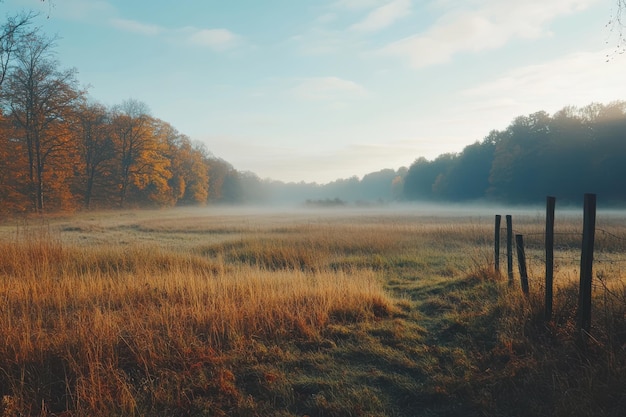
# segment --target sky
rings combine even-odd
[[[165,121],[241,171],[252,171],[260,177],[289,182],[328,182],[390,168],[409,167],[419,156],[431,160],[444,153],[462,151],[464,147],[486,137],[491,130],[504,130],[516,117],[544,110],[551,114],[565,107],[626,100],[626,56],[618,53],[618,30],[608,23],[617,11],[615,0],[131,0],[3,0],[0,4],[0,18],[24,10],[40,11],[36,23],[48,36],[58,36],[56,51],[61,69],[77,68],[80,85],[87,87],[92,99],[110,107],[132,98],[148,105],[152,116]]]

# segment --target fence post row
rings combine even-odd
[[[506,215],[507,237],[506,235],[507,255],[507,271],[509,283],[511,286],[513,283],[513,264],[512,243],[513,237],[512,220],[512,215]]]
[[[580,268],[579,310],[578,312],[579,326],[581,333],[589,333],[591,322],[591,305],[592,283],[592,275],[593,257],[595,233],[596,207],[596,194],[585,194],[584,201],[583,235]]]
[[[523,237],[520,233],[515,235],[517,253],[518,257],[518,266],[520,274],[520,278],[521,286],[523,292],[527,297],[529,293],[529,288],[527,271]]]
[[[501,215],[495,215],[495,226],[494,235],[495,233],[494,242],[494,256],[495,264],[494,268],[497,274],[500,275],[500,235],[501,219]]]
[[[545,320],[548,321],[552,319],[553,293],[554,254],[554,236],[555,208],[556,198],[548,195],[546,206],[546,219],[545,242],[545,255],[546,259],[545,282]]]
[[[580,331],[584,342],[584,334],[589,333],[591,324],[592,278],[596,215],[596,195],[589,193],[584,195],[584,209],[583,232],[580,266],[580,276],[579,299],[577,316]],[[545,283],[545,320],[551,320],[553,311],[554,252],[554,231],[556,198],[548,195],[546,202],[545,254],[546,258]],[[515,234],[522,291],[528,296],[529,291],[523,235]],[[512,232],[512,215],[506,215],[507,239],[507,269],[509,284],[513,283]],[[501,215],[495,215],[495,269],[499,274],[500,230]]]

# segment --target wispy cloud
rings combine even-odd
[[[408,16],[411,12],[412,0],[337,0],[329,5],[327,9],[308,25],[303,27],[301,32],[291,37],[289,41],[297,44],[299,52],[308,55],[324,55],[344,53],[354,53],[363,49],[364,40],[362,35],[382,30],[392,25],[399,20]]]
[[[218,51],[223,51],[231,49],[239,44],[241,39],[239,36],[226,29],[197,29],[190,35],[188,39],[195,44],[208,47],[213,50]]]
[[[114,18],[110,20],[111,24],[118,29],[134,33],[136,33],[148,36],[154,36],[158,35],[166,30],[158,25],[148,24],[132,20],[118,18]]]
[[[302,79],[291,91],[293,95],[301,99],[307,100],[328,101],[361,98],[367,96],[367,90],[362,86],[352,81],[339,78],[339,77],[330,76],[328,77],[317,77]]]
[[[401,18],[408,16],[411,12],[411,0],[394,0],[373,10],[361,21],[351,26],[350,29],[361,32],[371,32],[383,29],[391,25]]]
[[[583,10],[599,0],[554,0],[547,2],[540,0],[531,0],[516,2],[504,2],[496,0],[482,0],[473,3],[477,6],[473,9],[453,9],[448,11],[426,31],[397,41],[386,46],[379,51],[383,55],[406,58],[414,68],[421,68],[450,61],[456,54],[477,52],[501,48],[513,39],[536,39],[550,35],[548,24],[557,17]]]
[[[369,9],[380,6],[380,5],[385,3],[385,0],[337,0],[333,5],[334,8],[350,10],[360,10]]]
[[[222,52],[233,48],[237,46],[241,43],[242,38],[238,35],[226,29],[220,28],[212,29],[188,27],[173,29],[167,28],[152,24],[127,19],[117,18],[112,18],[109,22],[114,27],[121,30],[146,36],[155,36],[164,35],[178,42],[185,42],[211,49],[218,52]]]
[[[464,90],[462,94],[481,103],[488,104],[492,102],[506,103],[516,111],[522,113],[541,110],[528,108],[542,102],[546,111],[554,111],[566,105],[583,106],[595,101],[606,102],[623,98],[626,94],[626,87],[623,82],[623,66],[612,62],[605,62],[607,51],[577,52],[546,62],[520,67],[509,71],[491,81]]]

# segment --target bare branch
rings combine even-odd
[[[29,32],[25,29],[30,25],[37,14],[33,12],[28,12],[9,17],[5,23],[0,26],[0,90],[6,77],[13,54],[17,51],[24,37],[31,35],[35,30]]]
[[[609,37],[617,37],[614,51],[606,56],[608,62],[616,55],[620,55],[626,52],[626,40],[624,36],[624,31],[626,27],[626,0],[616,0],[615,8],[606,26],[609,30]],[[607,40],[607,45],[613,41]]]

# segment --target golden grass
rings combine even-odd
[[[592,415],[601,401],[625,401],[618,388],[626,365],[626,297],[623,246],[626,230],[617,219],[599,217],[598,262],[595,267],[592,337],[586,351],[577,344],[576,309],[578,272],[576,243],[581,238],[577,217],[557,224],[554,319],[547,324],[543,318],[542,219],[535,215],[514,218],[515,231],[527,235],[531,295],[523,298],[517,280],[512,287],[492,269],[493,216],[439,217],[417,213],[329,212],[295,214],[176,210],[86,214],[0,225],[0,335],[0,416],[116,416],[120,415],[309,416],[513,415],[517,414]]]
[[[392,299],[382,288],[379,276],[369,269],[333,270],[318,268],[314,271],[284,264],[280,268],[264,263],[241,262],[226,264],[222,261],[190,254],[183,254],[145,245],[86,247],[69,246],[49,234],[22,233],[16,240],[0,243],[0,332],[4,337],[0,342],[0,368],[6,373],[2,390],[7,393],[5,411],[12,407],[32,413],[40,405],[54,411],[68,407],[85,416],[111,409],[123,414],[136,413],[139,406],[136,401],[137,377],[145,384],[156,384],[153,377],[172,367],[177,372],[213,361],[231,351],[240,351],[254,340],[276,343],[282,340],[315,340],[323,328],[331,323],[365,321],[389,315],[393,307]],[[302,244],[285,255],[288,246],[262,248],[254,242],[243,246],[242,253],[262,251],[277,259],[315,255]],[[184,395],[163,387],[149,386],[153,402],[159,402],[159,395]],[[227,381],[221,381],[221,390],[229,391]]]

